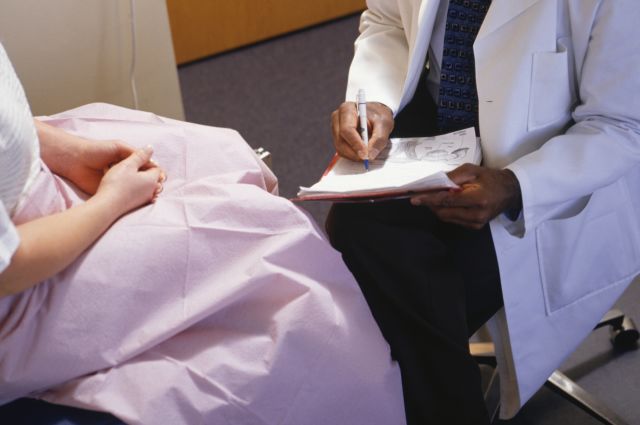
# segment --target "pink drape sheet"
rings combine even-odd
[[[306,214],[284,198],[275,196],[276,180],[236,131],[181,122],[105,104],[93,104],[43,119],[51,124],[93,139],[120,139],[137,146],[153,145],[155,160],[167,171],[168,179],[157,202],[122,217],[90,249],[62,273],[17,296],[0,299],[0,404],[28,394],[63,404],[109,412],[130,424],[353,425],[392,425],[405,423],[399,372],[355,282],[341,260]],[[44,169],[14,219],[19,223],[67,208],[83,200],[68,183]]]

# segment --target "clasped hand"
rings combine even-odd
[[[90,141],[35,120],[43,160],[54,173],[66,178],[88,195],[108,197],[113,208],[122,214],[147,203],[155,201],[162,189],[166,176],[164,171],[151,159],[152,151],[150,147],[137,150],[133,147],[119,140],[104,140]]]
[[[123,213],[131,210],[150,202],[155,202],[163,187],[166,177],[164,172],[151,158],[154,150],[149,146],[138,150],[134,150],[127,146],[132,152],[124,159],[105,169],[103,176],[96,191],[96,196],[109,196],[113,201],[115,206]]]
[[[480,229],[503,211],[520,209],[521,199],[519,183],[514,173],[507,169],[497,170],[471,164],[465,164],[448,173],[449,178],[458,185],[459,189],[433,191],[414,196],[410,200],[413,205],[428,207],[443,221],[474,229]],[[366,148],[357,130],[358,120],[356,104],[352,102],[344,102],[332,115],[332,131],[335,149],[340,156],[356,161],[366,159]],[[368,159],[374,159],[389,142],[389,137],[394,126],[392,111],[387,106],[380,103],[370,102],[367,106],[368,130],[371,135],[368,150]]]

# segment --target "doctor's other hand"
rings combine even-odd
[[[151,146],[135,151],[125,159],[112,166],[104,175],[94,197],[100,197],[106,200],[114,212],[119,216],[154,201],[162,190],[162,184],[165,178],[162,170],[158,167],[147,167],[153,152]]]
[[[436,191],[427,193],[412,197],[410,202],[414,205],[427,206],[443,221],[474,229],[479,229],[501,213],[506,212],[518,214],[521,209],[521,195],[519,183],[514,173],[508,169],[497,170],[471,164],[465,164],[448,173],[449,178],[458,185],[460,189]]]
[[[380,102],[367,102],[367,113],[369,140],[367,158],[365,146],[358,130],[358,116],[356,102],[344,102],[332,113],[331,120],[333,140],[336,151],[341,156],[354,161],[360,161],[366,159],[374,160],[379,153],[389,142],[389,137],[394,127],[394,122],[392,110]]]

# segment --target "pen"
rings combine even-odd
[[[368,126],[366,112],[366,103],[365,92],[363,89],[359,89],[357,96],[357,111],[359,119],[360,133],[362,139],[364,143],[365,147],[366,156],[364,160],[364,164],[365,170],[369,171],[368,144],[369,140],[368,133]]]

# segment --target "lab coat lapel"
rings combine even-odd
[[[558,0],[493,0],[474,45],[477,87],[479,100],[479,114],[481,134],[483,141],[483,164],[495,168],[502,168],[515,159],[512,155],[516,152],[523,153],[523,138],[527,139],[532,71],[532,58],[538,52],[555,52],[556,46]],[[527,151],[535,150],[545,138],[540,135],[529,139]],[[548,129],[552,132],[559,129]]]
[[[476,38],[476,43],[493,33],[532,6],[542,0],[492,0],[492,3]]]
[[[437,14],[440,0],[421,0],[419,6],[419,10],[417,20],[415,24],[416,31],[413,32],[413,38],[409,40],[409,45],[411,49],[409,66],[407,76],[404,84],[403,93],[398,110],[401,110],[411,99],[415,90],[425,62],[428,47],[430,43]]]
[[[427,50],[431,40],[438,11],[440,0],[413,0],[419,2],[419,10],[417,20],[414,27],[418,29],[412,33],[408,41],[411,49],[409,66],[407,76],[404,84],[403,93],[398,110],[402,109],[410,100],[416,88],[426,56]],[[537,3],[545,0],[493,0],[476,40],[476,44],[481,44],[484,38],[493,33]]]

